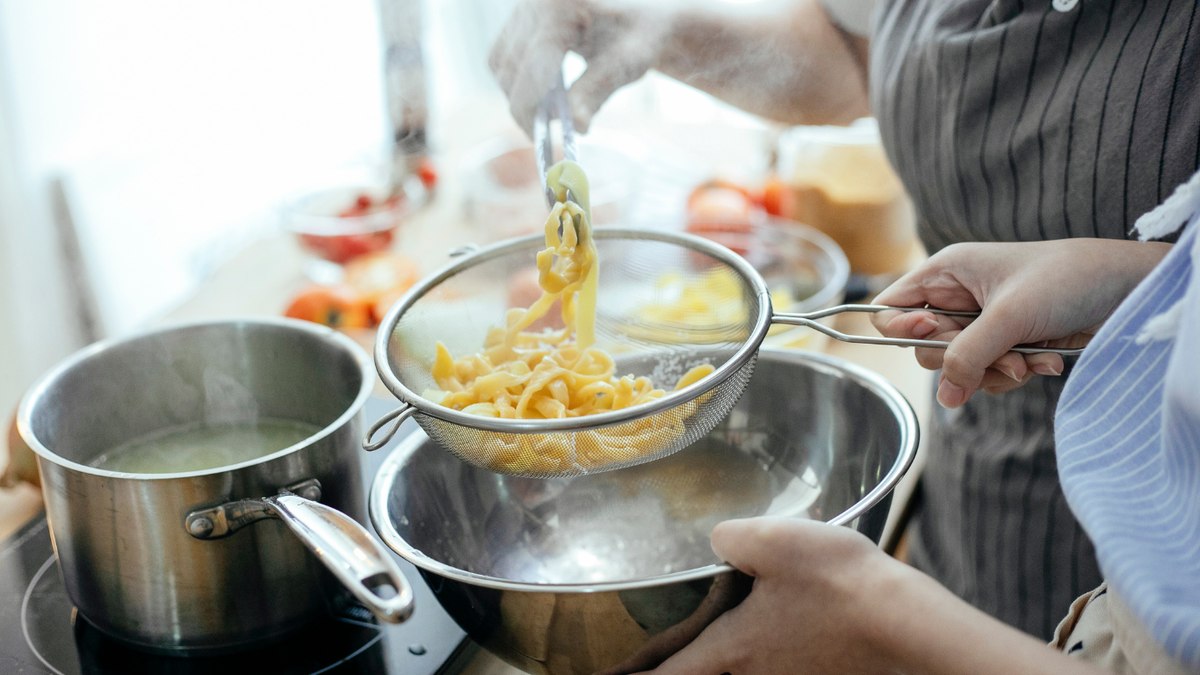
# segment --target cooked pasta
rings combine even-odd
[[[618,375],[612,356],[595,345],[595,318],[599,268],[587,210],[573,201],[559,201],[545,223],[545,248],[536,255],[541,296],[527,308],[508,309],[503,326],[491,327],[480,352],[455,358],[439,341],[431,373],[438,387],[425,396],[451,408],[476,415],[515,419],[556,419],[578,417],[627,408],[665,396],[646,376]],[[665,447],[664,439],[678,438],[684,433],[683,422],[695,409],[696,403],[685,404],[673,415],[656,415],[597,430],[578,433],[569,445],[565,434],[498,434],[488,440],[491,446],[479,449],[499,467],[530,473],[547,473],[634,459],[650,450]],[[586,204],[586,179],[577,164],[563,162],[555,166],[547,179],[558,192],[565,185]],[[558,303],[564,328],[535,331],[529,329]],[[707,363],[689,370],[676,384],[677,389],[690,385],[714,371]]]
[[[627,330],[633,336],[660,342],[683,341],[692,343],[719,342],[745,339],[741,334],[750,327],[749,307],[745,296],[746,284],[729,266],[719,266],[704,272],[689,275],[675,271],[663,273],[654,281],[655,300],[639,307],[632,313],[639,323],[629,325]],[[786,309],[795,304],[795,296],[785,284],[770,291],[772,305]],[[769,329],[768,336],[794,330],[791,326],[777,325]]]

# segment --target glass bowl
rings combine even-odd
[[[771,293],[773,308],[778,312],[807,312],[840,304],[843,300],[850,270],[846,255],[833,239],[812,227],[793,221],[756,212],[747,219],[727,222],[709,221],[701,226],[694,221],[688,224],[688,231],[715,241],[742,255],[764,278]],[[827,336],[808,328],[778,325],[772,327],[763,345],[819,351],[827,345]]]
[[[316,283],[329,284],[340,282],[344,275],[343,266],[359,257],[391,249],[395,244],[401,225],[425,200],[425,190],[418,180],[407,180],[396,188],[382,184],[354,183],[325,188],[305,194],[285,206],[282,217],[284,228],[293,234],[301,247],[309,256],[305,272]]]

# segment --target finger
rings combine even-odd
[[[1052,353],[1039,353],[1025,356],[1025,361],[1029,370],[1043,376],[1059,376],[1063,373],[1065,365],[1061,355]]]
[[[946,347],[932,347],[928,348],[916,348],[914,352],[915,358],[922,367],[931,370],[938,370],[942,369],[946,351]],[[926,337],[925,339],[945,343],[951,343],[961,332],[962,328],[956,321],[944,322],[951,326],[949,330],[940,330]]]
[[[955,244],[935,254],[922,265],[902,276],[874,297],[873,303],[903,307],[931,306],[949,310],[970,311],[979,309],[978,301],[973,291],[954,271],[962,267],[960,259],[971,256],[969,250],[962,244]]]
[[[943,372],[939,377],[936,394],[937,401],[944,407],[952,409],[962,406],[974,394],[975,388],[965,388],[948,380]]]
[[[991,388],[1007,384],[1000,379],[1002,378],[1019,385],[1026,381],[1030,368],[1023,356],[1015,352],[1007,352],[991,364],[977,387],[993,392]],[[944,368],[945,349],[929,348],[917,348],[914,352],[918,362],[923,368],[935,370]],[[954,337],[963,332],[959,329],[933,333],[927,339],[953,343]],[[955,321],[944,321],[943,323],[958,323]],[[947,320],[951,317],[940,317]]]
[[[945,353],[945,350],[940,348],[915,348],[914,355],[919,365],[926,370],[941,370]]]
[[[503,92],[507,95],[511,82],[514,70],[511,64],[513,60],[513,51],[519,47],[518,41],[512,39],[512,32],[502,29],[499,39],[493,44],[488,57],[488,66],[498,84]]]
[[[998,384],[993,386],[989,385],[982,386],[979,390],[991,395],[1000,395],[1019,388],[1027,382],[1014,382],[1006,378]]]
[[[1023,386],[1029,381],[1035,377],[1035,374],[1027,371],[1026,375],[1016,381],[1006,374],[989,368],[985,373],[983,380],[981,382],[980,389],[990,394],[1001,394]]]
[[[1020,331],[1023,324],[1019,316],[1014,316],[1005,307],[1003,301],[993,300],[991,306],[974,321],[966,326],[950,343],[943,360],[943,374],[945,379],[965,391],[972,391],[980,386],[985,370],[1021,341]]]
[[[752,576],[759,576],[761,571],[751,562],[761,557],[761,552],[770,545],[771,541],[778,538],[774,535],[776,524],[772,518],[749,518],[724,521],[715,526],[711,535],[711,545],[714,552],[721,560]]]
[[[970,311],[979,309],[978,303],[974,296],[958,278],[934,264],[929,264],[903,276],[883,290],[872,300],[872,304],[886,305],[900,307],[914,307],[929,306],[951,310]]]
[[[794,567],[806,554],[818,552],[808,549],[807,544],[814,542],[842,541],[848,530],[821,521],[769,516],[759,516],[750,518],[723,521],[715,526],[711,535],[712,550],[720,559],[751,576],[758,577],[792,573]]]
[[[642,40],[622,39],[618,43],[588,59],[586,71],[571,85],[569,99],[576,127],[582,134],[587,131],[596,112],[618,89],[639,79],[647,72],[652,57],[646,44]]]
[[[489,52],[488,65],[503,92],[508,96],[520,64],[524,61],[526,52],[533,43],[526,38],[536,31],[537,23],[542,19],[536,8],[526,3],[520,3],[505,22]]]
[[[938,331],[941,326],[938,315],[922,311],[915,311],[909,312],[894,310],[888,310],[871,314],[872,323],[881,335],[888,337],[923,339]]]
[[[1034,377],[1033,373],[1026,370],[1024,375],[1018,378],[1013,378],[1009,374],[993,368],[989,368],[985,372],[980,384],[980,388],[989,388],[990,391],[998,391],[1018,387],[1027,382]]]
[[[955,408],[965,403],[978,389],[990,394],[1001,394],[1021,387],[1033,377],[1033,373],[1027,370],[1022,377],[1015,378],[1010,374],[989,366],[984,372],[982,377],[977,385],[973,387],[961,387],[947,380],[944,371],[939,380],[937,394],[937,399],[944,407]],[[1020,356],[1010,352],[1006,355]]]
[[[872,304],[877,304],[901,307],[915,307],[924,306],[928,301],[925,292],[922,287],[921,280],[929,274],[928,269],[923,267],[906,273],[883,290],[872,300]]]
[[[510,111],[515,121],[532,136],[533,122],[539,103],[556,83],[566,52],[565,48],[560,48],[548,43],[544,48],[527,50],[509,92]]]
[[[745,641],[743,635],[747,627],[738,625],[739,609],[735,607],[719,617],[703,630],[692,642],[669,658],[651,672],[655,675],[718,675],[722,673],[734,672],[735,655],[739,653]]]
[[[990,365],[985,373],[985,379],[990,375],[999,374],[1020,385],[1024,382],[1029,371],[1025,358],[1021,354],[1009,351],[1002,355]]]

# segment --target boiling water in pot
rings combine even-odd
[[[307,423],[283,419],[260,418],[253,420],[219,424],[193,424],[168,428],[156,431],[121,444],[100,455],[91,463],[94,467],[112,471],[134,473],[175,473],[210,469],[232,465],[266,456],[300,442],[318,432],[320,427]]]

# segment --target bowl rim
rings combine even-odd
[[[423,572],[470,585],[505,591],[571,593],[616,592],[696,580],[734,572],[735,568],[726,563],[716,563],[672,573],[628,580],[553,584],[516,581],[467,571],[435,560],[409,544],[395,528],[390,517],[388,504],[397,475],[414,453],[426,442],[432,442],[420,428],[414,426],[385,459],[372,483],[368,499],[368,515],[378,535],[391,550]],[[760,358],[797,363],[809,363],[823,369],[840,372],[879,395],[897,417],[900,427],[900,450],[895,460],[875,486],[851,506],[824,522],[835,525],[844,525],[860,517],[890,494],[912,465],[919,445],[919,426],[913,406],[900,391],[879,373],[836,356],[783,348],[761,347]]]

